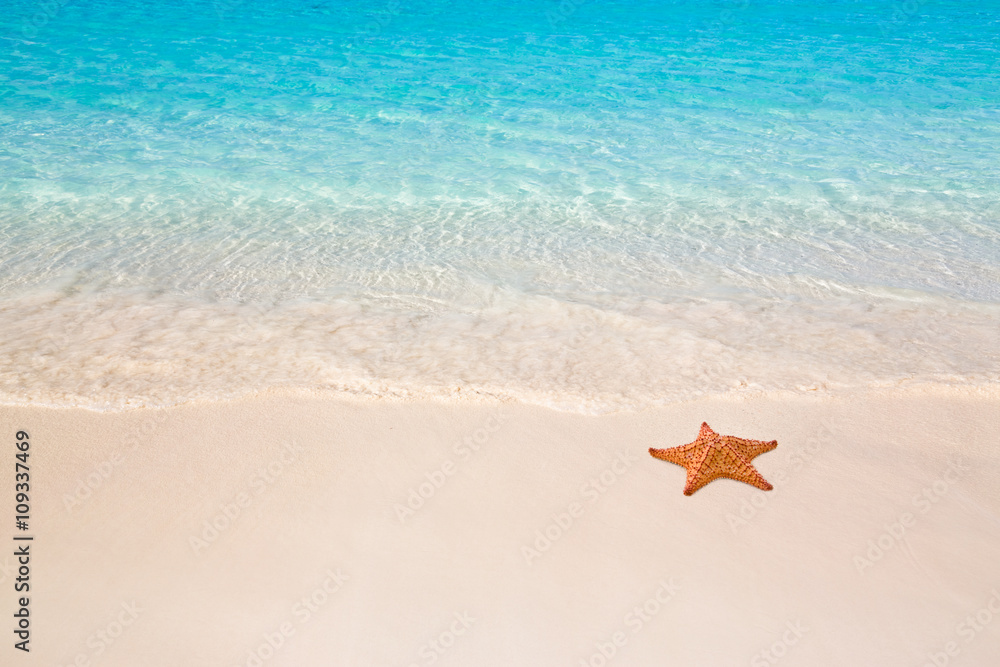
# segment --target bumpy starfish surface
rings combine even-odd
[[[650,455],[680,465],[687,469],[687,479],[683,494],[690,495],[710,482],[720,477],[726,477],[750,484],[764,490],[772,490],[772,485],[765,480],[750,462],[754,457],[777,448],[777,440],[766,441],[751,440],[717,434],[703,421],[697,440],[684,446],[665,449],[649,449]]]

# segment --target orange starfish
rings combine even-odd
[[[703,421],[697,440],[684,446],[665,449],[649,449],[650,455],[680,465],[687,469],[687,479],[683,494],[690,495],[710,482],[720,477],[726,477],[750,484],[764,490],[772,490],[772,485],[765,480],[750,462],[754,457],[777,448],[777,441],[773,440],[768,442],[718,435]]]

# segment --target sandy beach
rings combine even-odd
[[[0,589],[8,629],[0,667],[994,667],[1000,664],[1000,81],[999,7],[967,2],[792,2],[341,0],[9,0],[0,14],[0,463]]]
[[[633,413],[586,416],[515,403],[378,401],[301,393],[269,393],[238,401],[116,412],[18,407],[0,407],[10,442],[18,429],[29,433],[34,500],[31,552],[32,650],[19,665],[169,666],[494,665],[988,665],[1000,651],[1000,449],[1000,395],[994,390],[924,386],[878,391],[818,395],[776,394],[704,399]],[[702,420],[722,434],[779,441],[778,448],[753,462],[775,488],[766,493],[732,480],[717,480],[690,497],[683,496],[684,469],[649,456],[646,449],[692,442]],[[1,562],[5,588],[17,574],[10,553]],[[2,476],[3,497],[13,498],[13,475]]]

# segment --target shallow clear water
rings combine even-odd
[[[1000,3],[936,2],[491,2],[168,1],[159,3],[7,0],[0,28],[0,401],[109,407],[161,404],[276,387],[328,388],[376,395],[506,395],[570,409],[632,408],[707,393],[773,388],[802,390],[926,380],[975,383],[1000,381]]]

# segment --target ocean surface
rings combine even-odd
[[[978,385],[1000,381],[1000,2],[919,0],[896,2],[508,0],[467,2],[388,0],[5,0],[0,18],[0,402],[115,409],[232,396],[275,388],[308,388],[374,396],[500,396],[588,412],[636,408],[709,394],[780,389],[807,391],[926,382]]]

